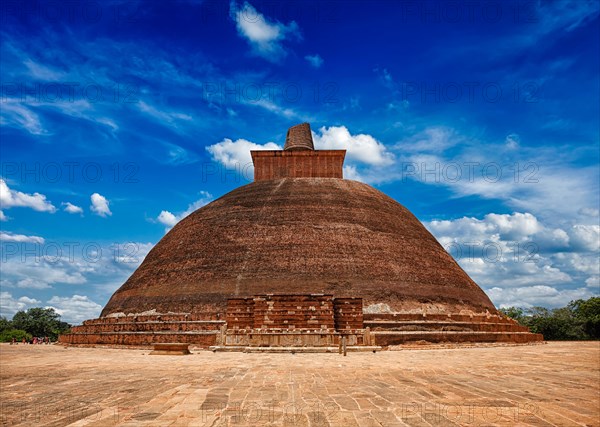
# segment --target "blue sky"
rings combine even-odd
[[[317,148],[346,148],[345,177],[369,183],[410,208],[498,305],[559,307],[574,299],[598,295],[600,286],[599,245],[599,2],[582,0],[551,2],[524,1],[454,2],[412,1],[240,2],[180,0],[170,1],[3,2],[1,34],[1,279],[1,314],[10,317],[18,310],[36,306],[54,306],[71,323],[94,317],[164,233],[185,215],[252,179],[249,149],[282,147],[288,126],[310,121]]]

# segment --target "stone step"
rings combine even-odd
[[[396,345],[412,342],[421,341],[428,343],[453,342],[515,342],[519,343],[537,341],[543,341],[543,336],[540,334],[535,334],[528,332],[473,332],[451,331],[372,331],[371,334],[375,344],[383,346]]]
[[[153,331],[149,332],[115,332],[93,333],[72,333],[59,336],[59,343],[77,345],[82,344],[97,345],[126,345],[143,346],[152,345],[156,343],[185,343],[194,344],[207,347],[211,345],[215,345],[217,341],[218,331],[202,331],[182,332],[160,331]]]
[[[363,318],[365,322],[374,321],[390,320],[397,321],[417,321],[421,320],[428,321],[460,321],[478,323],[517,323],[513,320],[506,317],[494,315],[467,315],[453,314],[449,315],[445,314],[427,314],[425,315],[417,313],[364,313]]]
[[[110,332],[134,332],[157,331],[170,331],[174,332],[197,331],[204,331],[219,330],[225,322],[205,321],[175,322],[162,322],[152,321],[150,322],[135,322],[123,323],[125,322],[107,324],[99,323],[86,324],[82,326],[76,326],[72,328],[73,332],[95,333]]]
[[[212,346],[208,349],[214,352],[236,352],[253,353],[257,352],[264,353],[339,353],[339,347],[263,347],[241,346]],[[375,352],[384,350],[381,346],[346,346],[346,352]]]
[[[365,321],[363,326],[371,328],[372,331],[430,331],[434,330],[445,331],[458,331],[462,330],[466,331],[489,332],[528,332],[528,328],[524,326],[514,323],[487,323],[465,322],[441,321],[427,321],[423,320],[417,321],[404,321],[379,320],[375,321]]]

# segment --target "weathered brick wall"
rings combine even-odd
[[[362,298],[335,298],[331,295],[311,294],[308,295],[261,295],[253,297],[230,299],[228,301],[226,318],[228,329],[320,329],[338,330],[363,329]]]
[[[426,321],[443,321],[474,322],[479,323],[483,322],[492,323],[509,323],[513,324],[517,322],[507,317],[493,314],[487,315],[479,315],[475,314],[471,315],[467,314],[434,314],[412,313],[363,313],[364,321],[379,320],[408,321],[417,321],[421,320]]]
[[[221,315],[206,313],[204,314],[177,314],[155,315],[137,315],[113,317],[109,317],[87,320],[81,325],[72,327],[70,334],[66,334],[59,337],[59,342],[66,344],[81,345],[114,345],[147,346],[157,343],[167,343],[176,342],[194,344],[202,346],[214,345],[222,327],[225,323],[224,319],[217,320]]]
[[[264,328],[319,329],[334,329],[333,298],[331,295],[265,295],[254,297],[254,329]]]
[[[59,336],[59,342],[64,344],[79,345],[116,345],[139,346],[149,346],[155,343],[187,343],[207,347],[216,344],[218,333],[213,331],[201,333],[115,333],[73,333]]]
[[[254,167],[254,181],[260,181],[287,178],[343,178],[343,165],[345,154],[345,150],[319,150],[317,151],[307,150],[301,151],[251,151]]]
[[[543,335],[521,332],[508,333],[506,332],[464,332],[441,331],[433,333],[413,333],[373,332],[372,335],[376,345],[384,346],[405,344],[413,342],[442,343],[526,343],[543,341]]]
[[[254,298],[238,298],[236,299],[229,299],[227,303],[226,320],[228,329],[249,329],[253,328],[254,322]]]
[[[363,313],[362,298],[352,297],[354,298],[334,298],[334,313],[335,329],[340,331],[350,329],[363,329]]]

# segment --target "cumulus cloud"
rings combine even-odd
[[[565,306],[571,301],[579,299],[587,299],[595,295],[591,289],[583,288],[560,290],[554,287],[542,285],[513,288],[508,289],[504,288],[494,287],[487,289],[487,293],[497,306],[501,308],[514,307],[530,308],[534,306],[538,306],[550,308],[556,308]]]
[[[2,289],[10,288],[31,289],[47,289],[52,288],[56,285],[69,285],[76,288],[82,285],[92,286],[108,298],[131,274],[140,264],[154,245],[150,243],[132,242],[117,243],[107,246],[102,246],[96,243],[90,242],[82,244],[70,242],[62,244],[57,242],[46,242],[45,245],[28,246],[24,243],[15,247],[17,251],[3,253],[2,268]]]
[[[383,174],[380,169],[392,166],[395,160],[394,156],[383,144],[370,135],[366,134],[358,134],[352,135],[345,126],[333,127],[323,127],[312,133],[315,149],[341,149],[346,150],[346,163],[344,167],[344,174],[345,178],[368,182],[377,181]],[[232,140],[225,137],[222,141],[206,148],[213,160],[218,162],[229,169],[234,169],[242,174],[244,178],[251,180],[253,175],[253,167],[250,150],[282,150],[281,146],[272,142],[257,144],[245,139]],[[169,220],[169,216],[162,216],[165,221]],[[364,168],[359,168],[360,164]],[[365,167],[370,169],[365,171]]]
[[[572,227],[570,234],[570,239],[572,246],[575,250],[592,251],[600,251],[600,225],[585,225],[577,224]]]
[[[516,305],[517,299],[523,297],[519,305],[558,306],[579,295],[585,296],[594,292],[590,285],[600,270],[598,239],[598,229],[591,226],[574,225],[558,228],[547,226],[533,214],[516,212],[512,214],[489,214],[481,219],[464,217],[453,220],[431,221],[425,224],[443,246],[479,285],[487,289],[495,289],[488,294],[496,305]],[[541,291],[537,300],[535,290]]]
[[[177,217],[175,215],[168,211],[161,211],[161,212],[157,218],[158,221],[163,224],[169,227],[170,228],[174,226],[178,221]]]
[[[4,209],[15,207],[27,207],[37,211],[54,213],[57,209],[50,202],[46,200],[46,196],[39,193],[28,194],[18,191],[10,189],[5,180],[0,178],[0,206]]]
[[[374,166],[386,166],[394,163],[394,157],[392,153],[388,151],[385,145],[370,135],[366,134],[358,134],[352,135],[345,126],[321,127],[318,133],[313,133],[314,144],[316,149],[345,149],[347,152],[347,160],[363,163]]]
[[[83,210],[81,207],[74,205],[69,202],[61,203],[63,207],[64,205],[64,211],[71,214],[83,214]]]
[[[8,232],[0,232],[0,241],[3,242],[31,243],[43,244],[45,240],[41,237],[35,236],[30,236],[19,234],[15,234]]]
[[[63,321],[73,324],[81,324],[85,319],[98,318],[103,307],[93,301],[86,296],[78,295],[74,295],[70,297],[64,297],[54,296],[49,300],[47,302],[49,307],[54,309],[59,314],[60,314]]]
[[[6,216],[2,210],[0,210],[0,221],[8,221],[8,217]]]
[[[3,291],[0,294],[0,314],[8,318],[12,318],[16,312],[27,309],[40,304],[41,302],[39,300],[25,296],[14,298],[11,293]]]
[[[253,167],[250,150],[282,150],[282,147],[272,142],[268,142],[262,145],[243,139],[239,139],[235,141],[225,137],[222,141],[216,144],[206,147],[212,158],[223,165],[227,168],[236,170],[240,172],[253,171]],[[252,178],[251,172],[247,178]]]
[[[48,289],[53,287],[48,283],[44,281],[30,278],[25,278],[16,282],[16,288],[35,289],[39,290],[42,289]]]
[[[47,248],[39,246],[31,250],[28,248],[24,248],[15,256],[3,260],[2,273],[4,279],[18,287],[31,287],[39,289],[49,287],[53,284],[68,284],[77,285],[87,283],[84,273],[90,269],[80,260],[74,258],[71,254],[64,251],[56,246],[51,249],[49,244]]]
[[[314,55],[307,55],[304,57],[312,67],[316,68],[320,68],[322,65],[324,61],[322,57],[320,55],[316,54]]]
[[[188,206],[188,208],[183,212],[177,215],[175,215],[169,211],[165,210],[161,211],[161,212],[157,218],[157,221],[166,226],[166,232],[182,219],[186,217],[193,212],[209,203],[213,200],[213,196],[210,193],[203,191],[200,192],[201,197],[197,200]]]
[[[91,204],[90,208],[93,213],[102,217],[111,216],[112,214],[109,207],[109,201],[103,196],[98,193],[91,194]]]
[[[296,39],[300,39],[301,37],[298,25],[293,21],[286,25],[276,21],[272,21],[256,10],[250,3],[246,2],[240,7],[234,0],[230,4],[230,17],[236,24],[237,30],[239,35],[247,40],[252,48],[253,53],[271,62],[278,62],[286,56],[287,52],[283,46],[284,40]]]

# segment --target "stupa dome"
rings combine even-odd
[[[260,180],[238,188],[196,211],[181,221],[163,237],[124,285],[116,291],[102,312],[102,317],[114,313],[139,313],[151,310],[158,312],[224,312],[228,299],[263,294],[303,294],[320,293],[363,298],[365,310],[388,310],[396,312],[432,312],[447,313],[496,311],[490,300],[411,212],[399,203],[369,185],[341,178],[302,177]]]

